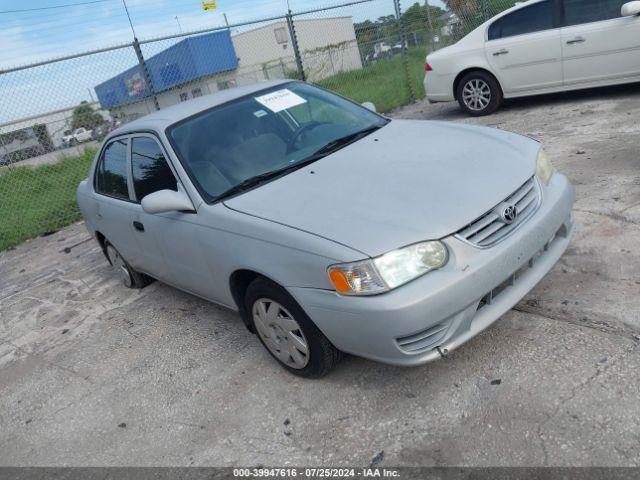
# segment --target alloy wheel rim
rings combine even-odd
[[[466,83],[463,89],[463,101],[468,108],[474,111],[480,111],[486,108],[489,104],[491,100],[491,90],[488,84],[483,79],[473,79]]]
[[[132,285],[132,281],[131,276],[127,267],[123,259],[117,251],[110,244],[107,248],[107,254],[112,265],[116,270],[119,274],[123,282],[126,287],[130,287]]]
[[[291,314],[279,303],[267,298],[262,298],[254,302],[252,313],[257,332],[269,351],[284,364],[295,369],[303,369],[309,362],[309,346],[301,327]]]

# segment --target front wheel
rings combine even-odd
[[[309,378],[319,378],[327,374],[339,360],[341,354],[320,331],[297,303],[283,288],[265,278],[258,278],[249,285],[245,297],[245,306],[250,315],[254,329],[261,342],[273,357],[288,371],[299,376]]]
[[[496,79],[491,75],[481,71],[469,73],[459,82],[456,93],[458,101],[462,109],[471,116],[480,116],[489,115],[499,108],[502,102],[502,91]]]

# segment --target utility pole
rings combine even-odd
[[[138,39],[137,38],[133,25],[127,6],[126,1],[124,0],[122,0],[125,10],[134,38],[134,39]]]
[[[177,15],[174,17],[178,25],[179,31],[181,34],[182,32],[182,30],[181,25],[179,21],[179,17]]]

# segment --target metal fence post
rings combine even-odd
[[[304,70],[302,59],[300,52],[297,38],[295,30],[295,26],[293,20],[293,16],[291,10],[289,10],[286,16],[287,23],[289,32],[291,39],[294,52],[297,69],[301,80],[306,81],[306,76]]]
[[[429,39],[429,44],[430,52],[433,52],[435,50],[434,45],[434,35],[433,24],[431,14],[431,7],[429,3],[429,0],[425,0],[425,3],[427,20]]]
[[[406,36],[402,19],[402,15],[400,3],[400,0],[394,0],[395,11],[401,40],[403,63],[409,96],[410,103],[416,102],[416,96],[414,91],[410,73],[407,43]]]
[[[153,100],[154,104],[156,110],[160,110],[160,108],[155,90],[145,61],[140,46],[140,44],[137,38],[134,38],[133,45],[135,52],[139,62],[146,85],[151,96]]]
[[[486,0],[482,0],[482,10],[483,20],[485,21],[489,18],[488,5],[488,1]]]

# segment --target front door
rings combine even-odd
[[[485,52],[488,60],[498,78],[505,94],[516,93],[562,86],[561,49],[560,31],[556,11],[556,4],[554,0],[544,0],[499,18],[489,26]]]
[[[621,7],[628,0],[563,0],[562,37],[564,84],[568,86],[628,79],[636,76],[640,81],[640,16],[621,17]]]
[[[168,161],[164,150],[155,136],[148,134],[138,134],[131,139],[131,180],[137,206],[132,221],[136,223],[139,254],[142,270],[157,278],[177,287],[208,298],[212,298],[212,276],[198,240],[199,236],[197,231],[200,227],[195,220],[197,213],[171,212],[156,214],[145,213],[140,204],[144,197],[157,191],[167,189],[176,191],[182,187]]]

